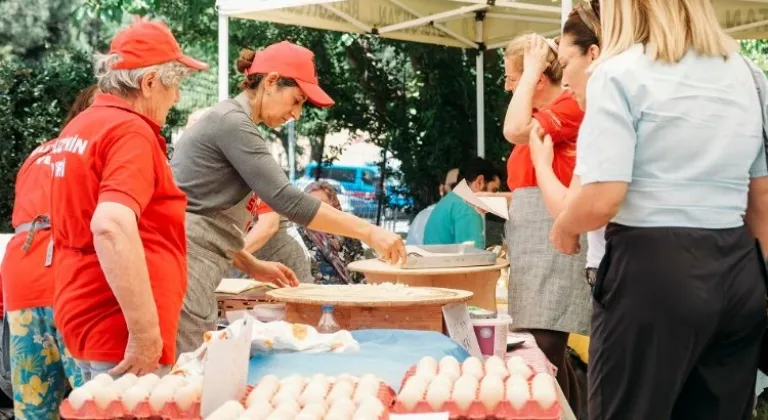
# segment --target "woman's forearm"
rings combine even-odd
[[[559,217],[561,224],[569,233],[578,234],[598,229],[608,224],[618,212],[626,194],[627,188],[627,183],[621,182],[602,182],[581,186],[580,190],[575,194]]]
[[[329,205],[322,203],[313,219],[307,226],[309,229],[338,235],[350,238],[358,239],[364,241],[369,241],[372,225],[364,220],[352,215],[338,210]]]
[[[750,231],[759,241],[765,257],[768,250],[768,177],[763,177],[752,179],[749,186],[749,190],[748,201],[745,218],[745,222]]]
[[[280,215],[275,212],[271,212],[259,215],[258,221],[254,225],[245,238],[244,250],[250,254],[252,254],[262,248],[272,237],[279,230]]]
[[[535,74],[523,72],[523,73],[508,107],[504,122],[503,131],[504,136],[510,143],[517,144],[527,144],[531,127],[533,104],[533,99],[536,85],[539,79]]]

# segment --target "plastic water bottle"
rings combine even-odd
[[[341,329],[338,323],[337,323],[333,314],[334,309],[333,306],[327,305],[322,306],[322,314],[317,327],[317,332],[324,334],[331,334],[337,332]]]

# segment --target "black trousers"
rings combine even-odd
[[[687,419],[705,420],[712,419],[727,420],[750,419],[761,339],[766,328],[766,269],[756,241],[745,227],[719,230],[680,228],[636,228],[611,224],[606,231],[606,254],[598,270],[594,294],[589,373],[589,419],[596,420],[635,419],[642,420]]]

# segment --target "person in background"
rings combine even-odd
[[[299,233],[310,253],[311,263],[311,276],[316,284],[331,285],[356,284],[363,282],[363,274],[356,272],[351,272],[346,268],[350,263],[362,259],[364,252],[361,242],[358,240],[316,231],[300,226]],[[311,183],[305,188],[304,192],[341,211],[341,207],[336,192],[331,185],[322,181]]]
[[[290,221],[273,210],[254,193],[245,207],[254,215],[252,220],[247,223],[244,229],[246,233],[245,242],[245,249],[258,259],[264,261],[271,261],[281,263],[293,271],[300,283],[312,283],[313,279],[310,273],[310,262],[304,249],[294,237],[289,234],[291,227]],[[249,278],[250,276],[233,268],[234,276],[240,278]]]
[[[102,372],[117,376],[125,373],[146,374],[174,364],[178,320],[186,285],[186,246],[184,225],[185,195],[175,184],[168,162],[166,140],[159,134],[170,109],[179,100],[179,84],[193,71],[207,69],[207,65],[184,55],[170,30],[159,21],[137,20],[134,24],[120,31],[112,41],[109,54],[96,54],[95,71],[100,91],[91,107],[76,117],[63,129],[51,152],[53,179],[51,185],[51,224],[53,229],[55,282],[54,316],[68,349],[77,360],[85,381]]]
[[[34,149],[24,162],[16,175],[15,196],[12,218],[15,234],[7,245],[0,269],[2,281],[2,295],[7,313],[9,346],[2,351],[8,353],[13,392],[15,419],[34,419],[49,418],[51,413],[56,413],[61,402],[69,389],[82,385],[82,378],[74,360],[65,346],[61,335],[54,322],[53,308],[54,294],[54,271],[51,266],[52,243],[49,217],[51,170],[49,155],[57,140],[50,140]],[[90,106],[98,87],[93,85],[80,92],[70,109],[64,125]]]
[[[552,168],[562,185],[570,185],[575,163],[576,140],[584,113],[571,93],[561,88],[563,70],[557,59],[558,52],[555,42],[535,34],[520,36],[510,43],[505,52],[506,89],[513,93],[504,122],[504,136],[515,145],[507,162],[507,183],[512,195],[506,234],[509,263],[509,314],[515,321],[516,328],[529,331],[547,357],[557,368],[557,379],[572,408],[578,411],[579,391],[574,372],[567,356],[567,345],[570,333],[588,334],[591,310],[589,286],[583,280],[585,255],[568,256],[557,252],[549,243],[548,236],[554,220],[549,214],[537,180],[528,143],[531,130],[541,131],[550,137],[555,145]]]
[[[439,191],[441,198],[448,193],[454,188],[458,181],[459,169],[457,168],[453,168],[447,172],[445,178],[444,183],[439,186]]]
[[[419,245],[423,244],[424,238],[424,233],[426,226],[428,220],[437,203],[435,203],[425,208],[416,215],[410,225],[406,241],[410,245]],[[446,176],[444,182],[439,185],[439,193],[441,197],[450,192],[457,183],[458,172],[458,168],[449,170]]]
[[[766,266],[760,246],[768,243],[768,173],[763,136],[764,105],[759,100],[756,84],[764,93],[768,84],[764,74],[739,54],[738,44],[721,28],[710,0],[601,0],[602,50],[586,86],[586,116],[579,134],[576,172],[582,184],[555,222],[551,232],[552,245],[568,255],[579,251],[579,235],[606,225],[606,253],[598,268],[595,286],[589,360],[589,419],[752,419],[755,377],[766,323]]]
[[[460,244],[466,242],[473,242],[476,248],[485,249],[484,215],[457,195],[451,191],[446,194],[436,205],[426,224],[424,236],[424,244],[428,245],[437,244]],[[479,157],[475,157],[461,167],[458,176],[458,181],[465,180],[473,192],[497,192],[500,186],[500,178],[496,169],[491,162]]]
[[[232,265],[254,278],[286,286],[299,284],[293,272],[280,263],[259,261],[248,252],[242,228],[253,217],[245,207],[254,193],[279,214],[310,229],[366,241],[385,260],[395,263],[406,258],[402,239],[397,235],[349,214],[344,213],[293,187],[285,174],[267,148],[258,127],[262,124],[275,129],[292,119],[298,121],[306,101],[323,109],[335,103],[319,85],[312,51],[285,41],[267,47],[260,51],[242,50],[235,67],[245,76],[240,86],[242,92],[234,98],[219,103],[183,134],[171,162],[176,181],[188,198],[186,218],[189,283],[182,312],[178,337],[178,352],[194,352],[203,342],[205,333],[216,329],[218,311],[215,290]]]

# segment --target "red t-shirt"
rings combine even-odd
[[[250,220],[247,221],[244,227],[244,232],[248,232],[253,225],[254,219],[259,215],[275,211],[270,208],[267,203],[262,200],[256,193],[252,193],[251,197],[246,205],[246,208],[252,216]]]
[[[576,142],[580,125],[584,116],[584,112],[569,92],[564,92],[549,105],[545,108],[534,110],[532,115],[547,134],[551,135],[554,145],[554,152],[553,169],[556,176],[566,187],[570,185],[575,165]],[[531,158],[529,145],[515,145],[515,146],[507,162],[507,183],[510,191],[520,188],[537,186],[535,171]]]
[[[3,280],[2,287],[6,310],[13,311],[37,307],[52,306],[54,293],[53,276],[53,268],[45,266],[51,235],[50,229],[41,229],[36,231],[31,247],[25,252],[23,248],[29,232],[21,232],[14,235],[8,243],[0,270]],[[15,187],[15,198],[12,216],[12,224],[14,228],[22,224],[32,222],[38,215],[48,215],[50,204],[50,185],[51,179],[50,152],[56,140],[52,140],[37,147],[27,158],[18,172]]]
[[[136,213],[139,234],[143,245],[163,342],[161,364],[170,366],[175,360],[177,326],[187,282],[185,219],[186,196],[175,184],[166,154],[166,145],[157,124],[132,110],[127,102],[113,95],[98,94],[93,104],[65,127],[51,153],[52,165],[51,215],[55,245],[55,320],[69,350],[76,359],[92,361],[120,362],[123,358],[128,336],[124,315],[101,269],[94,247],[90,224],[98,202],[122,203]]]

